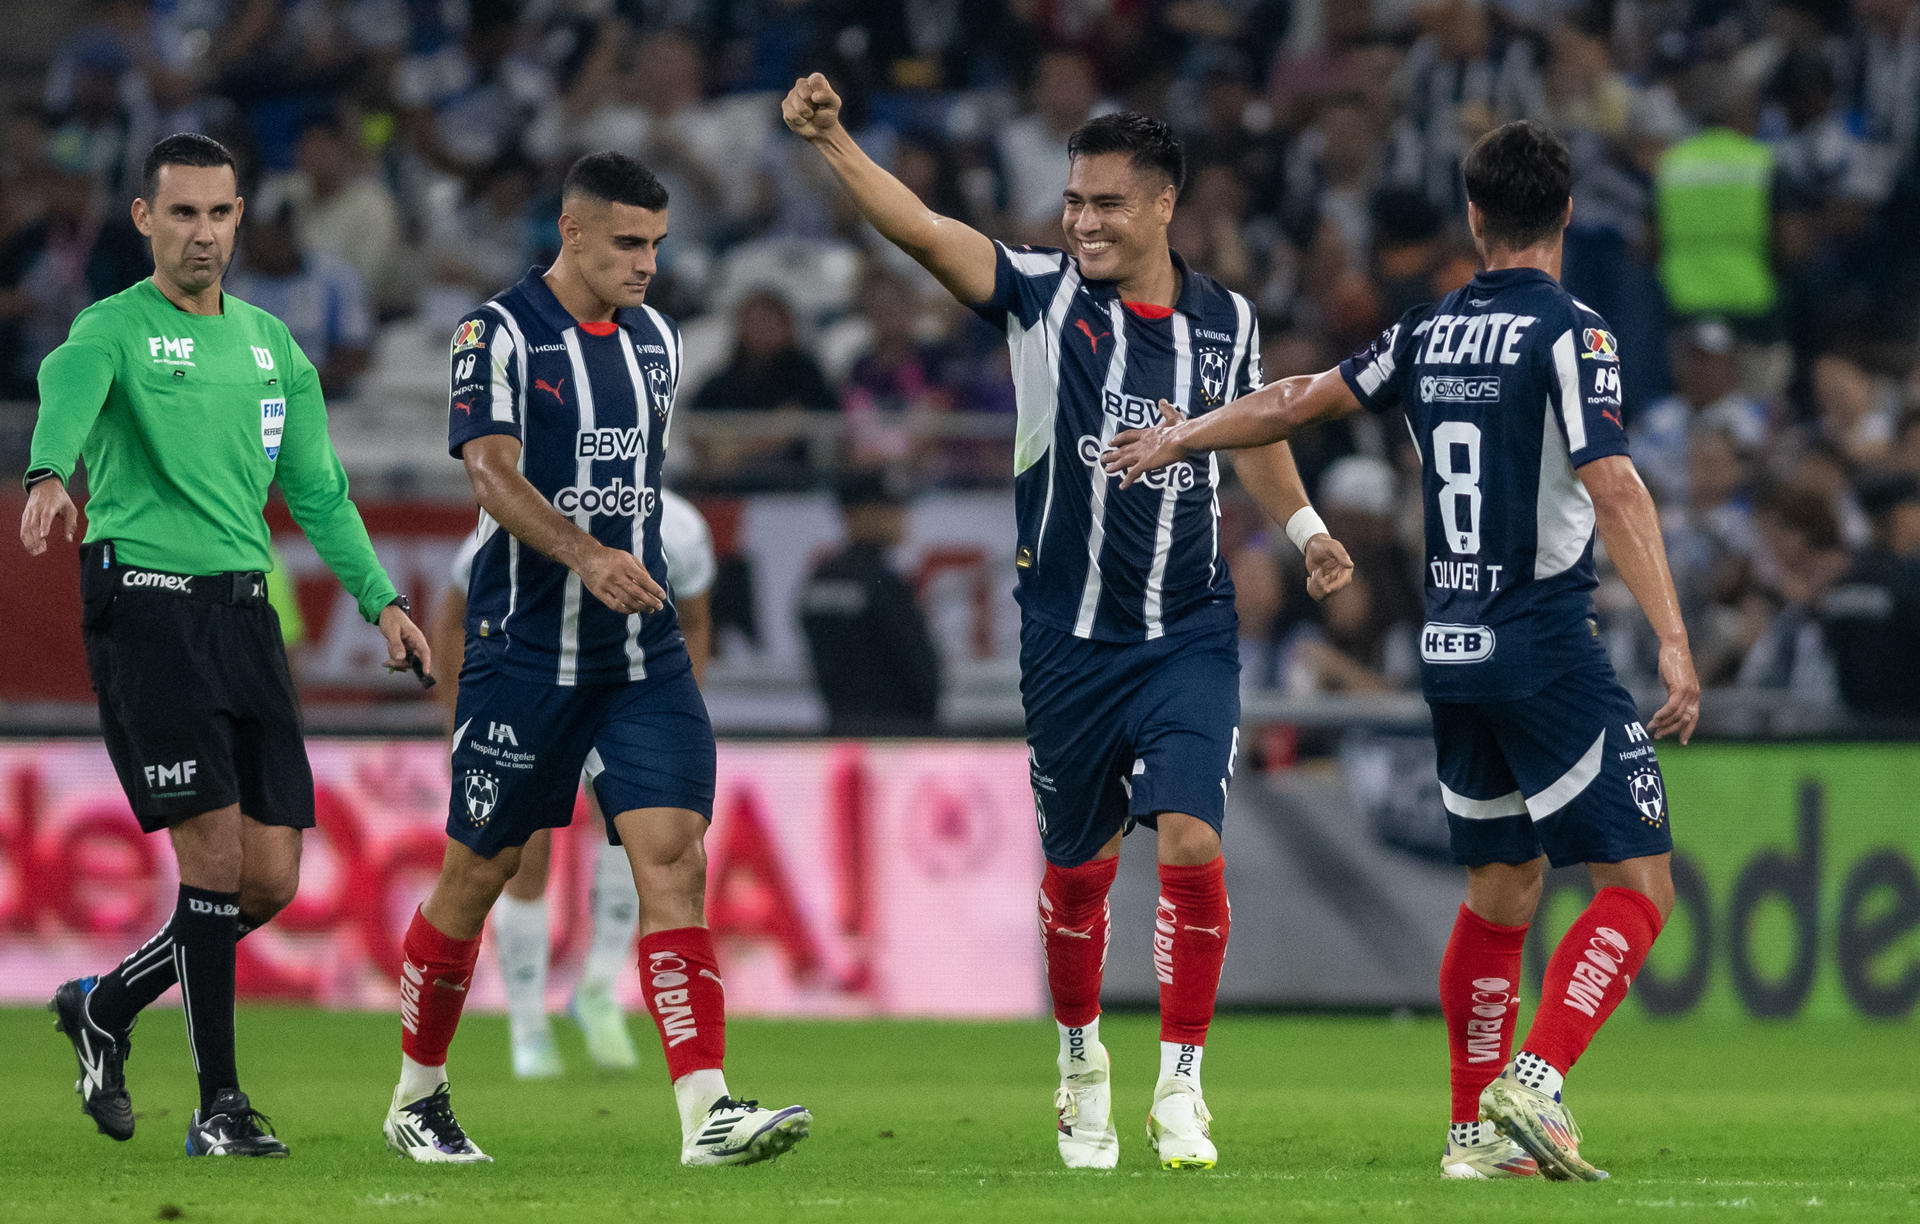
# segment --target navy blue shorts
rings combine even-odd
[[[1512,702],[1468,704],[1431,703],[1440,784],[1456,862],[1471,866],[1526,863],[1544,853],[1555,867],[1578,863],[1610,863],[1672,851],[1665,789],[1652,740],[1630,698],[1605,661],[1564,674],[1536,695]]]
[[[1021,685],[1037,820],[1046,860],[1068,868],[1088,861],[1116,834],[1139,824],[1154,825],[1158,812],[1192,815],[1220,831],[1239,744],[1239,657],[1236,627],[1210,628],[1139,643],[1090,641],[1026,619],[1021,628]]]
[[[612,817],[628,810],[659,807],[690,809],[711,820],[715,789],[716,749],[710,721],[685,653],[648,658],[648,678],[623,684],[566,687],[523,679],[500,672],[471,639],[456,705],[447,834],[485,858],[525,843],[535,830],[570,824],[583,768],[593,756],[592,786],[605,814],[609,840],[618,843]]]

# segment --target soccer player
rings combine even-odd
[[[1038,825],[1046,863],[1038,908],[1059,1040],[1058,1149],[1067,1167],[1114,1168],[1117,1158],[1108,1055],[1099,1038],[1099,991],[1109,931],[1108,898],[1123,834],[1139,823],[1156,829],[1160,884],[1154,961],[1160,987],[1161,1065],[1146,1128],[1163,1168],[1210,1168],[1218,1161],[1199,1076],[1230,925],[1219,834],[1238,748],[1238,660],[1233,588],[1218,547],[1217,465],[1179,464],[1140,488],[1122,490],[1098,467],[1101,453],[1120,430],[1152,422],[1161,398],[1201,416],[1260,385],[1258,330],[1250,303],[1185,265],[1166,240],[1184,170],[1183,152],[1165,124],[1136,113],[1108,114],[1085,123],[1068,141],[1062,249],[1009,248],[932,211],[860,149],[840,121],[841,103],[823,75],[800,79],[782,104],[785,123],[820,152],[875,229],[925,266],[955,297],[1008,334],[1016,385],[1015,489],[1019,534],[1013,557],[1022,612],[1022,691]],[[1286,447],[1241,456],[1240,481],[1306,553],[1310,591],[1320,597],[1350,580],[1351,562],[1313,514]]]
[[[546,1011],[545,992],[550,950],[550,922],[545,895],[551,851],[552,830],[539,829],[526,841],[519,867],[493,909],[495,947],[507,993],[512,1067],[518,1078],[552,1078],[564,1071]],[[639,902],[623,847],[608,841],[596,853],[591,889],[589,949],[566,1010],[581,1027],[591,1061],[604,1070],[630,1070],[638,1065],[638,1055],[613,988],[617,976],[633,948],[639,920]],[[701,683],[710,648],[709,592],[717,571],[710,531],[697,509],[684,497],[662,489],[661,540],[676,615],[686,642],[695,682]],[[451,567],[452,582],[434,611],[430,633],[444,671],[457,674],[464,654],[464,622],[474,557],[483,541],[477,532],[460,549]],[[605,821],[587,777],[587,801],[594,825]],[[457,703],[458,684],[441,685],[450,718]],[[587,774],[597,772],[590,754]]]
[[[1628,456],[1617,344],[1605,321],[1559,286],[1563,233],[1572,213],[1567,146],[1544,128],[1521,120],[1484,135],[1464,162],[1469,223],[1486,266],[1465,288],[1409,312],[1365,351],[1318,375],[1286,378],[1220,412],[1121,434],[1103,464],[1129,481],[1196,455],[1284,439],[1306,424],[1355,412],[1402,410],[1422,459],[1428,621],[1421,633],[1424,693],[1431,706],[1442,794],[1456,859],[1468,868],[1467,892],[1441,967],[1440,994],[1451,1047],[1453,1108],[1441,1172],[1456,1179],[1525,1176],[1596,1180],[1606,1176],[1578,1154],[1579,1133],[1561,1098],[1563,1079],[1625,994],[1673,906],[1668,808],[1652,737],[1690,738],[1699,717],[1699,689],[1653,503]],[[1612,672],[1595,626],[1593,543],[1595,531],[1657,634],[1667,700],[1645,725]],[[1523,941],[1541,892],[1544,863],[1585,863],[1599,891],[1551,956],[1531,1031],[1509,1064]]]
[[[611,151],[576,161],[562,184],[559,258],[468,314],[452,342],[448,449],[464,463],[481,509],[452,752],[449,841],[440,877],[405,934],[401,990],[403,1068],[383,1127],[388,1145],[416,1161],[467,1163],[488,1160],[453,1116],[445,1063],[475,965],[484,921],[536,829],[568,824],[581,771],[592,754],[603,766],[592,781],[610,836],[624,847],[640,900],[639,960],[648,1007],[659,1030],[683,1131],[683,1165],[743,1164],[773,1158],[806,1137],[812,1116],[798,1105],[773,1111],[730,1096],[724,1074],[724,988],[704,917],[705,835],[714,796],[715,743],[669,595],[661,540],[660,475],[681,362],[680,333],[644,300],[668,226],[667,192],[641,162]]]
[[[147,156],[132,219],[152,246],[153,276],[82,311],[65,342],[43,361],[21,536],[29,554],[41,555],[57,522],[70,542],[78,514],[64,487],[78,454],[85,458],[91,497],[82,560],[82,631],[109,755],[142,830],[169,832],[181,883],[170,922],[112,971],[63,983],[50,1004],[79,1061],[81,1107],[107,1136],[126,1141],[135,1129],[123,1068],[137,1014],[176,981],[180,986],[201,1100],[186,1129],[188,1155],[285,1156],[288,1151],[240,1088],[234,1049],[235,941],[284,909],[297,890],[302,830],[314,825],[314,788],[277,617],[267,602],[265,571],[274,568],[263,513],[270,485],[279,485],[297,522],[387,641],[390,668],[406,667],[410,651],[429,669],[429,646],[377,560],[331,444],[317,372],[278,319],[221,291],[242,210],[231,153],[203,134],[177,134],[160,141]]]

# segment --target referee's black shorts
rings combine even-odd
[[[276,615],[255,583],[224,585],[239,597],[216,603],[168,590],[165,579],[110,563],[110,545],[95,542],[82,549],[82,630],[92,684],[97,696],[107,750],[141,829],[154,833],[189,817],[238,803],[244,815],[260,823],[305,829],[314,826],[314,784],[304,745],[300,713]],[[227,578],[191,580],[206,588]]]

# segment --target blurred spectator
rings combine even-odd
[[[847,424],[845,451],[850,467],[861,469],[904,465],[916,473],[931,474],[939,469],[945,443],[927,428],[928,418],[948,411],[952,405],[950,393],[939,379],[941,360],[937,346],[922,343],[917,334],[919,318],[910,284],[903,278],[877,268],[868,273],[860,293],[861,316],[871,336],[866,351],[851,365],[841,397]]]
[[[1484,0],[1418,0],[1412,11],[1420,33],[1401,67],[1398,85],[1404,107],[1392,136],[1389,177],[1393,183],[1420,191],[1437,207],[1453,214],[1465,203],[1460,162],[1474,141],[1500,123],[1545,112],[1544,86],[1530,39],[1517,35]]]
[[[517,282],[537,256],[537,238],[552,234],[550,218],[535,215],[533,207],[539,182],[537,165],[515,153],[508,153],[472,179],[467,199],[452,211],[432,213],[426,220],[425,251],[430,279],[421,304],[422,314],[434,334],[450,333],[460,316],[482,300]]]
[[[1687,476],[1691,462],[1688,440],[1696,431],[1725,430],[1740,451],[1750,453],[1761,445],[1767,436],[1767,413],[1765,407],[1741,390],[1734,338],[1728,326],[1717,320],[1704,320],[1677,330],[1674,337],[1672,362],[1677,390],[1628,419],[1633,462],[1660,502],[1688,503]]]
[[[1840,694],[1848,709],[1857,714],[1877,717],[1920,718],[1920,557],[1920,482],[1905,474],[1869,484],[1861,493],[1873,526],[1872,544],[1854,555],[1844,573],[1821,595],[1820,619],[1837,677]]]
[[[523,132],[554,96],[554,82],[527,53],[529,44],[522,36],[520,0],[469,0],[465,35],[409,56],[397,65],[392,88],[409,148],[433,171],[460,177],[483,169],[519,147]]]
[[[1920,476],[1920,406],[1909,406],[1901,414],[1896,422],[1894,436],[1888,455],[1889,464],[1896,470]]]
[[[401,229],[400,208],[392,192],[364,160],[357,131],[347,118],[335,113],[313,121],[301,135],[295,154],[295,170],[265,181],[257,196],[263,206],[277,198],[289,200],[297,211],[301,245],[308,251],[337,258],[352,266],[383,308],[400,306],[404,300],[391,295],[411,287],[398,258]]]
[[[84,146],[69,132],[54,135],[46,144],[46,156],[23,167],[26,178],[13,186],[14,203],[22,212],[17,228],[0,243],[0,346],[5,346],[0,371],[8,395],[36,398],[36,375],[41,360],[65,339],[71,322],[86,306],[133,284],[153,271],[146,243],[131,223],[125,198],[109,209],[94,187]]]
[[[1709,124],[1701,131],[1667,150],[1656,172],[1656,202],[1659,221],[1661,279],[1674,311],[1687,316],[1718,315],[1727,318],[1750,339],[1771,340],[1777,296],[1773,256],[1773,152],[1753,136],[1757,120],[1755,94],[1725,66],[1711,65],[1696,69],[1690,81]]]
[[[1831,446],[1852,466],[1872,466],[1885,456],[1892,441],[1898,399],[1892,387],[1871,375],[1858,361],[1839,351],[1823,352],[1812,364],[1813,404],[1819,436]]]
[[[354,381],[366,368],[372,343],[373,320],[359,275],[350,265],[332,255],[302,250],[293,204],[284,202],[275,209],[246,214],[236,258],[225,284],[233,294],[279,318],[319,373],[323,390],[330,396],[350,394]]]
[[[1004,183],[1007,216],[1022,241],[1059,243],[1062,196],[1068,173],[1066,142],[1075,129],[1102,108],[1099,93],[1092,62],[1080,52],[1056,48],[1043,54],[1037,63],[1029,93],[1030,110],[1000,126],[996,144]]]
[[[1777,487],[1762,503],[1759,520],[1770,558],[1769,575],[1780,610],[1748,652],[1737,679],[1742,686],[1782,690],[1795,702],[1813,706],[1831,704],[1838,696],[1834,660],[1827,646],[1819,617],[1822,600],[1848,570],[1850,561],[1843,544],[1838,521],[1824,494],[1789,484]]]
[[[1752,473],[1744,456],[1751,451],[1726,424],[1701,425],[1685,433],[1686,476],[1674,499],[1661,507],[1662,526],[1677,593],[1694,648],[1697,673],[1708,686],[1731,682],[1773,609],[1760,603],[1752,589],[1755,555],[1761,543],[1752,500]],[[1640,646],[1633,654],[1648,663],[1654,644],[1635,613],[1628,617]]]
[[[1865,136],[1881,145],[1895,162],[1913,157],[1920,134],[1920,4],[1912,0],[1852,0],[1851,9],[1857,19],[1845,52],[1850,81],[1849,106]]]
[[[936,728],[941,680],[939,659],[913,589],[892,567],[888,556],[904,539],[905,512],[903,495],[881,472],[853,472],[841,481],[839,499],[847,534],[846,548],[816,565],[801,591],[799,605],[815,682],[828,711],[829,735],[930,735]]]
[[[725,365],[696,391],[691,405],[702,416],[730,412],[803,414],[837,412],[836,397],[815,359],[799,345],[795,316],[784,297],[767,289],[748,293],[737,306],[732,350]],[[812,482],[808,443],[745,432],[729,439],[710,438],[697,469],[699,479],[748,487],[804,487]]]

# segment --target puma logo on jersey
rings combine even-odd
[[[1111,333],[1104,331],[1096,335],[1085,320],[1076,320],[1076,327],[1086,335],[1093,353],[1097,355],[1099,339],[1110,338]]]
[[[565,382],[565,378],[560,378],[558,385],[551,385],[542,379],[536,379],[535,384],[536,390],[545,390],[552,394],[558,403],[565,403],[560,390]]]

